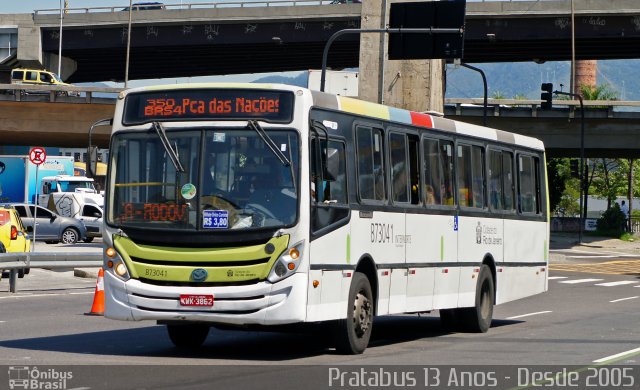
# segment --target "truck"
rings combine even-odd
[[[39,205],[57,213],[62,216],[81,219],[84,213],[83,210],[86,205],[90,205],[97,206],[101,211],[104,201],[104,196],[96,190],[93,179],[82,176],[64,175],[44,176],[41,181],[42,185],[38,200]]]
[[[29,157],[25,155],[0,155],[0,203],[25,203],[36,204],[36,192],[41,192],[40,187],[40,183],[43,178],[47,176],[62,175],[73,175],[74,171],[74,162],[73,157],[67,156],[48,156],[45,162],[38,167],[38,166],[30,162]]]
[[[357,98],[358,96],[358,87],[359,73],[354,71],[341,71],[327,70],[325,77],[325,92],[338,95]],[[321,79],[321,70],[308,70],[308,81],[307,88],[320,91]]]

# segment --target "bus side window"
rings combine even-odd
[[[481,146],[461,145],[457,145],[457,165],[458,197],[460,206],[478,208],[484,208],[484,150]]]
[[[502,160],[503,154],[501,151],[493,150],[489,150],[489,164],[488,181],[489,201],[490,205],[493,210],[503,210],[504,208],[503,178],[504,176],[502,171],[503,167]]]
[[[382,130],[365,127],[357,127],[357,150],[359,194],[361,199],[368,200],[382,201],[386,200],[384,163],[383,152],[384,148],[383,143]]]
[[[535,157],[523,155],[518,156],[518,188],[519,210],[523,213],[540,213],[540,187],[538,169],[539,171],[539,159]]]
[[[392,197],[393,201],[403,203],[408,202],[408,184],[407,161],[406,144],[404,135],[396,133],[392,133],[389,140],[391,172],[392,182]]]
[[[338,167],[336,176],[332,178],[326,177],[314,166],[312,170],[312,177],[319,178],[322,180],[312,180],[312,195],[317,203],[329,203],[346,204],[347,200],[346,183],[345,146],[342,142],[330,140],[326,148],[322,148],[323,155]],[[318,142],[314,138],[313,143]]]
[[[311,209],[311,215],[312,231],[316,232],[322,229],[345,219],[349,214],[349,208],[346,207],[347,201],[347,189],[345,144],[339,141],[329,140],[327,144],[324,140],[320,141],[317,138],[312,140],[312,154],[316,154],[316,157],[311,159],[311,194],[312,198]],[[333,176],[329,178],[329,173],[317,166],[322,161],[332,166],[331,173]],[[322,148],[317,148],[319,143],[327,146]]]

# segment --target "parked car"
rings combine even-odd
[[[134,3],[131,8],[133,11],[144,10],[160,10],[165,9],[165,5],[163,3],[157,2],[142,2],[138,3]],[[129,11],[130,7],[126,7],[121,10],[124,11]]]
[[[74,244],[80,240],[84,240],[87,236],[87,231],[86,227],[82,221],[74,218],[61,216],[43,207],[30,204],[16,204],[13,205],[21,218],[24,225],[29,233],[33,235],[33,230],[34,214],[36,214],[36,221],[35,240],[50,243],[56,243],[61,242],[67,244]]]
[[[21,252],[30,252],[31,248],[31,239],[28,234],[26,229],[21,220],[15,208],[9,205],[2,205],[0,208],[0,253]],[[24,275],[29,273],[29,269],[20,269],[18,272],[18,276],[22,278]],[[0,279],[2,276],[2,271],[0,268]]]
[[[83,241],[88,243],[92,241],[97,237],[102,237],[102,233],[103,211],[99,206],[91,204],[85,204],[82,208],[79,219],[83,222],[86,227],[87,231],[87,235]]]
[[[34,69],[18,68],[11,71],[11,84],[28,85],[38,85],[43,86],[47,85],[54,86],[73,86],[62,81],[58,75],[52,72],[44,70]],[[56,94],[63,96],[79,96],[79,92],[73,92],[60,91]],[[49,94],[45,91],[35,90],[27,90],[26,93],[33,94]]]

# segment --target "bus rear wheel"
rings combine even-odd
[[[335,326],[335,338],[337,351],[344,354],[362,354],[367,347],[370,339],[372,330],[374,306],[372,290],[369,280],[363,273],[357,272],[354,275],[349,292],[347,312],[345,319],[338,320]]]
[[[209,332],[209,326],[191,324],[189,325],[167,325],[167,329],[169,337],[172,342],[177,348],[186,349],[195,349],[200,347],[205,340]]]
[[[465,308],[463,313],[464,323],[466,330],[472,332],[483,333],[487,332],[491,325],[493,313],[493,306],[495,295],[495,286],[490,268],[485,263],[481,268],[476,289],[475,306],[471,308]]]

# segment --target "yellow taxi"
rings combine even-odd
[[[29,252],[31,247],[31,240],[16,210],[11,206],[0,206],[0,253],[13,252]]]
[[[0,253],[17,252],[30,252],[31,248],[31,240],[15,208],[8,205],[0,206]],[[29,273],[29,269],[20,269],[17,276],[21,277]],[[0,280],[2,277],[2,271],[0,268]]]

